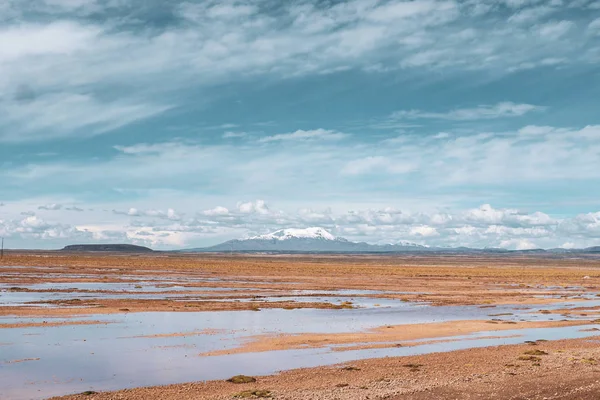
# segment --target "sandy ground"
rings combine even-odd
[[[52,327],[70,325],[86,325],[107,324],[111,322],[92,320],[88,320],[80,321],[82,320],[66,321],[57,321],[47,320],[49,321],[35,322],[6,323],[0,324],[0,329],[32,328],[33,327]]]
[[[284,335],[270,336],[257,336],[248,341],[241,343],[239,347],[201,354],[205,356],[212,356],[241,353],[264,352],[264,351],[327,347],[335,345],[347,345],[337,351],[376,348],[414,346],[413,340],[426,339],[466,335],[478,332],[498,332],[517,329],[558,327],[589,324],[589,321],[562,321],[509,323],[509,321],[494,323],[496,321],[478,321],[468,320],[423,324],[410,324],[382,327],[359,333],[313,334]],[[389,342],[384,344],[379,342]]]
[[[224,381],[216,381],[124,390],[120,391],[94,394],[65,396],[59,399],[92,399],[97,400],[130,399],[196,400],[213,399],[231,399],[251,391],[264,391],[263,395],[276,399],[299,400],[317,400],[350,399],[355,400],[378,399],[396,400],[405,399],[417,400],[444,399],[529,399],[533,400],[552,399],[592,400],[600,398],[600,346],[597,337],[586,340],[566,340],[550,342],[540,342],[536,345],[526,344],[456,351],[449,353],[437,353],[421,356],[378,359],[360,361],[350,364],[289,371],[274,376],[258,377],[255,383],[235,384]],[[529,355],[531,351],[539,351],[541,355]]]

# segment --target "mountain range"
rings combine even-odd
[[[582,249],[565,249],[561,248],[549,249],[511,250],[499,248],[486,248],[482,249],[463,247],[433,247],[405,241],[381,245],[350,241],[342,237],[337,237],[323,228],[317,227],[300,229],[282,229],[266,234],[228,241],[211,247],[176,250],[175,252],[191,253],[196,252],[255,252],[278,253],[408,253],[451,254],[543,254],[567,257],[571,255],[589,255],[596,256],[600,255],[600,246],[591,247]],[[78,244],[64,247],[61,251],[76,252],[111,252],[136,253],[153,252],[150,248],[128,244]]]
[[[267,234],[240,239],[231,240],[211,247],[188,249],[182,251],[187,252],[289,252],[310,253],[314,252],[349,253],[380,253],[413,252],[473,253],[507,253],[512,251],[504,249],[491,248],[477,249],[462,247],[455,248],[431,247],[410,242],[402,241],[392,244],[379,245],[362,242],[353,242],[341,237],[337,237],[323,228],[316,227],[301,229],[283,229]],[[556,249],[546,250],[540,249],[519,251],[523,253],[539,252],[566,253],[600,253],[600,246],[586,249]]]
[[[235,251],[298,252],[387,252],[428,249],[427,247],[408,242],[391,245],[374,245],[362,242],[353,242],[343,238],[335,236],[323,228],[313,227],[304,229],[283,229],[268,234],[251,237],[244,239],[231,240],[211,247],[186,250],[191,251],[222,252]]]

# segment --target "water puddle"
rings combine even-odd
[[[95,315],[73,318],[44,318],[0,317],[0,324],[30,323],[43,325],[39,327],[0,329],[0,398],[33,399],[89,390],[105,390],[213,379],[223,379],[237,374],[264,375],[287,369],[331,364],[367,358],[401,356],[523,342],[527,340],[592,337],[598,333],[590,330],[598,325],[535,329],[518,329],[415,341],[414,346],[364,349],[323,348],[212,356],[209,361],[199,354],[234,348],[256,335],[319,333],[324,334],[360,332],[389,325],[420,324],[464,320],[490,320],[497,323],[589,319],[578,315],[561,316],[552,312],[561,309],[580,308],[585,310],[600,306],[600,298],[586,293],[574,301],[532,306],[500,305],[490,308],[475,306],[431,306],[425,303],[407,302],[392,297],[413,292],[386,292],[374,290],[300,290],[255,288],[250,286],[265,283],[260,281],[228,281],[213,277],[120,276],[122,282],[62,282],[38,284],[0,284],[0,306],[56,306],[45,302],[79,299],[166,299],[184,301],[290,302],[294,303],[319,302],[353,307],[348,309],[265,309],[258,311],[196,312],[160,312]],[[44,322],[93,321],[102,322],[94,325],[43,326]],[[214,286],[192,286],[198,284],[214,282]],[[580,289],[557,287],[559,291]],[[555,296],[563,293],[550,293],[543,296]]]
[[[498,332],[481,332],[470,335],[424,341],[412,347],[335,351],[331,348],[309,349],[213,356],[209,362],[199,354],[236,347],[251,336],[268,334],[333,333],[357,332],[388,325],[427,323],[473,319],[496,319],[500,321],[533,320],[549,320],[560,316],[539,312],[545,310],[578,306],[582,304],[566,303],[529,309],[525,307],[506,306],[484,309],[474,306],[454,306],[434,307],[423,304],[371,298],[364,302],[379,302],[385,305],[343,310],[299,309],[295,310],[267,309],[257,312],[252,311],[179,313],[170,312],[97,315],[69,320],[95,320],[112,323],[92,325],[69,325],[53,327],[8,329],[1,329],[3,346],[0,355],[0,385],[3,397],[14,399],[40,398],[89,390],[106,390],[130,387],[227,378],[236,374],[264,375],[286,369],[331,364],[367,358],[410,355],[496,345],[520,343],[526,340],[576,338],[598,335],[595,331],[584,331],[598,325],[571,327],[509,330]],[[20,322],[43,322],[49,318],[31,318],[1,317],[0,324]]]
[[[150,300],[177,299],[200,300],[204,297],[220,296],[231,297],[227,292],[237,293],[243,291],[245,295],[258,294],[267,291],[267,289],[228,287],[203,287],[181,286],[171,282],[164,282],[159,285],[146,282],[125,283],[87,282],[66,282],[61,283],[50,283],[19,285],[17,286],[4,284],[0,284],[0,307],[15,306],[28,306],[55,307],[55,304],[44,304],[48,302],[63,301],[76,299],[83,300],[106,299],[129,299]]]
[[[0,307],[17,306],[29,306],[52,307],[63,306],[52,302],[66,301],[75,299],[84,300],[109,299],[166,300],[173,300],[187,302],[220,301],[253,302],[258,301],[262,302],[331,303],[335,304],[349,302],[355,307],[389,307],[402,301],[392,299],[368,297],[374,295],[383,295],[408,294],[408,292],[385,292],[373,290],[291,290],[244,287],[227,287],[185,286],[169,281],[158,284],[154,282],[141,281],[136,283],[94,282],[71,282],[28,284],[16,286],[7,284],[0,284]]]

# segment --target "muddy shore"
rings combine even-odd
[[[520,256],[439,256],[421,255],[389,256],[157,254],[134,255],[48,252],[8,252],[0,264],[0,329],[8,339],[0,343],[8,356],[0,361],[13,378],[6,381],[17,398],[44,398],[44,388],[55,394],[74,392],[73,387],[90,389],[90,393],[64,399],[224,399],[264,396],[283,399],[442,399],[450,398],[499,399],[591,399],[598,395],[600,348],[596,333],[600,328],[600,259],[551,258]],[[219,360],[219,373],[236,370],[235,356],[250,361],[294,353],[296,357],[310,356],[312,361],[295,365],[324,365],[332,362],[319,362],[319,352],[330,355],[356,353],[356,361],[342,365],[299,369],[258,378],[255,384],[233,385],[222,380],[96,393],[108,389],[161,384],[129,370],[120,370],[118,376],[105,369],[123,356],[113,345],[148,357],[143,366],[160,379],[165,371],[186,365],[202,368],[202,376],[187,368],[184,378],[176,374],[163,383],[203,380],[203,376],[214,376],[204,367]],[[507,344],[415,356],[399,356],[393,351],[423,347],[465,349],[471,341]],[[50,367],[60,372],[62,353],[76,343],[77,357],[61,379],[42,373]],[[584,338],[522,344],[522,332],[528,332],[527,340],[543,329],[554,329],[551,339],[588,336]],[[90,361],[104,376],[81,372]],[[154,359],[168,361],[168,370],[147,364]],[[38,380],[28,382],[29,371],[37,371]],[[284,361],[281,369],[257,369],[266,373],[289,368]],[[125,357],[135,370],[135,358]],[[523,354],[538,349],[546,354]]]
[[[161,399],[168,400],[179,400],[230,399],[252,392],[261,393],[267,398],[292,400],[367,399],[403,400],[440,399],[527,399],[536,400],[549,399],[590,400],[600,398],[600,353],[599,338],[583,340],[569,340],[465,350],[448,353],[435,353],[422,356],[365,360],[342,365],[288,371],[273,376],[257,377],[255,383],[235,384],[224,381],[215,381],[123,390],[114,392],[59,397],[54,399],[69,400]]]
[[[577,301],[579,296],[600,291],[600,259],[561,259],[528,257],[434,256],[299,256],[221,255],[129,255],[67,254],[58,252],[40,253],[11,253],[2,260],[2,273],[0,283],[13,290],[28,290],[26,285],[59,283],[67,285],[76,282],[133,284],[150,279],[159,282],[167,282],[157,299],[144,299],[134,296],[112,299],[99,297],[92,300],[81,299],[82,290],[62,290],[73,294],[73,299],[49,301],[52,306],[42,309],[26,305],[0,307],[0,315],[58,316],[81,315],[91,312],[98,314],[153,311],[199,311],[254,310],[262,308],[336,308],[334,304],[310,301],[302,302],[281,301],[277,304],[260,300],[267,296],[285,296],[294,291],[327,291],[344,289],[371,290],[386,292],[375,296],[422,302],[435,305],[459,305],[544,304],[568,300]],[[198,293],[207,287],[224,289],[217,295],[203,297],[202,302],[168,298],[180,292],[168,290],[175,286],[183,286]],[[243,290],[243,296],[226,289]],[[253,301],[234,302],[241,299]]]

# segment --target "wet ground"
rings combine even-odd
[[[355,281],[339,280],[328,289],[322,282],[291,274],[274,281],[264,277],[248,278],[237,276],[175,272],[150,269],[124,272],[117,268],[98,268],[98,272],[64,273],[64,267],[31,266],[0,267],[0,309],[6,310],[0,317],[0,398],[19,399],[43,398],[63,394],[226,378],[236,374],[265,375],[288,369],[318,366],[363,359],[405,356],[535,341],[590,337],[598,334],[599,292],[589,283],[578,285],[569,282],[520,284],[485,280],[485,289],[491,293],[515,292],[529,300],[509,304],[487,301],[471,305],[437,305],[435,296],[443,292],[437,286],[365,284],[359,289]],[[284,337],[310,335],[358,334],[388,327],[413,326],[425,323],[431,335],[424,333],[423,338],[398,342],[369,341],[370,348],[360,348],[363,342],[329,344],[277,350],[226,353],[262,337]],[[105,300],[132,301],[161,301],[167,304],[252,303],[252,310],[222,311],[198,311],[119,312],[101,313]],[[483,321],[489,323],[489,330],[443,336],[433,333],[436,326],[453,321]],[[572,321],[573,326],[551,326],[558,321]],[[525,325],[536,321],[549,324],[530,328]],[[70,309],[83,309],[86,313],[69,315]],[[333,308],[312,307],[313,304],[331,304]],[[287,306],[264,308],[253,305],[273,306],[281,303]],[[291,304],[303,304],[306,308],[292,309]],[[481,290],[483,283],[467,283]],[[32,310],[38,315],[24,314],[24,309]],[[65,313],[64,318],[52,313],[57,310]],[[443,283],[451,288],[454,281]]]
[[[321,300],[334,302],[351,298],[356,309],[339,310],[299,309],[295,310],[267,309],[262,311],[125,313],[63,320],[67,322],[93,320],[100,322],[92,325],[69,325],[50,327],[34,327],[0,330],[2,334],[0,386],[4,397],[12,399],[39,398],[88,390],[106,390],[130,387],[227,378],[237,374],[264,375],[287,369],[316,366],[375,357],[402,356],[493,345],[522,343],[527,340],[577,338],[595,335],[595,325],[573,326],[556,328],[514,329],[498,332],[481,332],[431,340],[422,340],[422,344],[407,347],[341,351],[330,351],[336,347],[298,349],[273,352],[248,353],[206,357],[201,354],[233,348],[255,336],[312,333],[332,334],[364,331],[386,325],[420,324],[481,319],[508,321],[548,321],[558,319],[556,314],[545,314],[538,311],[573,307],[573,303],[560,303],[538,307],[534,310],[511,306],[484,308],[473,306],[432,306],[417,303],[364,297],[338,297],[318,295]],[[50,322],[48,318],[1,317],[0,324]],[[600,305],[600,301],[594,300],[584,304],[588,307]]]

